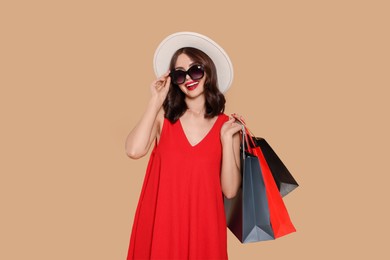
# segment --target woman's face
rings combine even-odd
[[[190,76],[187,73],[185,82],[182,84],[178,85],[181,90],[185,93],[188,98],[195,98],[199,96],[204,94],[204,84],[206,77],[206,73],[201,79],[197,80],[192,80]],[[183,53],[179,55],[175,64],[175,70],[182,70],[186,71],[193,65],[201,65],[203,64],[194,63],[191,58],[186,55],[186,54]]]

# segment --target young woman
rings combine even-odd
[[[127,259],[227,259],[227,231],[223,200],[223,196],[233,198],[241,185],[240,162],[240,143],[239,132],[242,127],[224,113],[225,99],[222,93],[230,87],[232,76],[232,66],[228,57],[221,47],[207,37],[196,33],[182,32],[167,37],[160,45],[155,54],[155,67],[157,75],[160,68],[169,66],[168,71],[151,83],[151,98],[144,114],[139,122],[129,134],[126,140],[126,151],[129,157],[136,159],[143,157],[154,143],[134,219]]]

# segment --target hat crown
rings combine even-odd
[[[153,63],[156,76],[159,77],[165,73],[169,68],[170,61],[174,53],[179,49],[186,47],[192,47],[200,50],[207,54],[212,60],[216,66],[219,89],[224,94],[231,86],[233,79],[233,67],[230,58],[221,46],[207,36],[194,32],[177,32],[168,36],[160,43],[155,52]]]

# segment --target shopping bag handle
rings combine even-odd
[[[248,133],[252,136],[255,136],[249,129],[246,124],[244,120],[240,117],[239,118],[236,114],[232,114],[232,117],[236,119],[238,121],[243,125],[244,125],[247,132]]]
[[[234,115],[236,114],[232,114],[232,117],[235,118],[237,123],[241,125],[241,138],[242,144],[241,142],[242,150],[242,158],[244,161],[245,157],[245,143],[247,143],[247,147],[249,147],[248,143],[247,134],[245,127],[245,124]]]
[[[246,124],[244,120],[236,115],[237,114],[232,114],[232,117],[236,119],[236,121],[242,125],[243,141],[243,146],[244,144],[244,139],[245,139],[247,146],[248,152],[252,154],[252,147],[256,147],[256,145],[254,141],[253,140],[254,135],[253,134],[249,129]],[[245,147],[244,145],[243,148]]]
[[[242,157],[243,161],[245,158],[245,140],[247,139],[247,135],[245,131],[245,127],[244,125],[240,123],[242,128],[241,132],[242,132]]]

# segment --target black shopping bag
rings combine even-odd
[[[232,116],[240,123],[242,124],[244,128],[247,135],[246,136],[247,141],[243,145],[249,146],[253,148],[258,147],[261,151],[269,167],[276,184],[282,197],[283,197],[292,191],[299,186],[297,182],[282,161],[275,152],[265,139],[260,137],[255,137],[247,127],[245,123],[242,118],[238,117],[234,114]]]
[[[258,242],[258,241],[273,240],[274,236],[271,224],[266,192],[264,183],[260,167],[259,160],[256,156],[244,152],[241,161],[242,184],[236,196],[231,199],[224,198],[225,213],[228,227],[234,235],[238,238],[241,243]]]
[[[269,167],[273,177],[282,197],[286,195],[292,191],[299,186],[297,182],[282,161],[264,138],[251,136],[251,137],[254,142],[256,146],[260,148]]]

